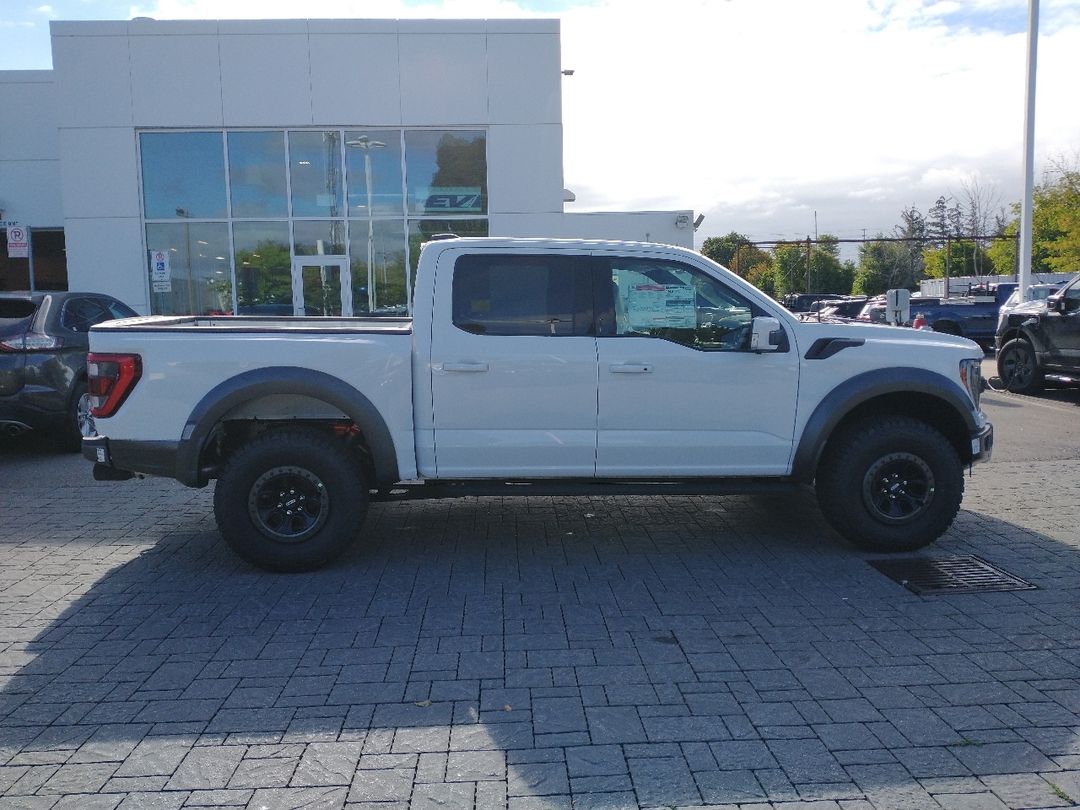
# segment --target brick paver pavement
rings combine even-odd
[[[0,808],[354,807],[359,808],[600,808],[728,805],[824,808],[1036,808],[1074,805],[1080,793],[1080,461],[996,462],[978,468],[957,523],[932,553],[976,553],[1041,587],[1035,591],[921,598],[882,577],[823,523],[809,494],[786,498],[496,498],[373,506],[365,544],[329,570],[292,576],[264,574],[238,561],[221,545],[211,517],[211,490],[193,491],[162,479],[99,485],[69,471],[82,460],[57,455],[51,462],[67,485],[0,476]]]

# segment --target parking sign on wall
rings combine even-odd
[[[27,226],[16,225],[7,227],[7,249],[9,258],[29,258],[29,250],[30,228]]]

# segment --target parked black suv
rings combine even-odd
[[[1032,301],[1017,307],[1000,320],[995,340],[997,355],[998,375],[1007,389],[1019,393],[1030,393],[1041,389],[1046,375],[1057,375],[1080,379],[1080,276],[1076,276],[1068,285],[1043,301]]]
[[[0,297],[0,437],[13,437],[32,429],[50,433],[65,449],[78,451],[90,418],[86,382],[86,356],[88,349],[88,330],[95,324],[111,319],[137,316],[136,312],[116,299],[102,294],[67,292],[1,292]]]

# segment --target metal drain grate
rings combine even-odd
[[[886,576],[917,594],[957,594],[1025,590],[1035,590],[1036,586],[1010,574],[971,554],[947,558],[916,558],[867,560],[870,565]]]

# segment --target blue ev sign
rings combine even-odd
[[[442,214],[468,213],[473,214],[483,213],[483,203],[481,189],[477,187],[434,187],[418,189],[416,196],[417,207],[425,213]]]

